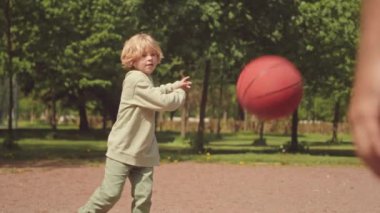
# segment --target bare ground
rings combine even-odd
[[[253,166],[218,164],[204,164],[188,163],[178,163],[164,164],[155,168],[152,213],[274,213],[280,212],[309,213],[315,212],[370,213],[380,212],[380,180],[376,179],[365,167],[312,167],[290,166]],[[0,168],[0,213],[63,213],[76,212],[77,208],[84,204],[90,195],[101,182],[104,171],[104,164],[97,167],[85,166],[44,166],[40,167],[32,166]],[[110,212],[130,212],[130,186],[128,182],[125,187],[122,197]]]

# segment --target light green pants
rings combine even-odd
[[[80,213],[101,213],[109,211],[119,199],[122,193],[126,179],[129,178],[132,187],[131,191],[132,197],[132,213],[146,213],[150,212],[153,181],[153,167],[137,167],[122,163],[109,158],[107,158],[105,168],[105,175],[101,185],[92,195],[86,204],[77,211]]]

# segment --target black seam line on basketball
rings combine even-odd
[[[297,82],[281,89],[276,91],[271,92],[258,96],[254,97],[252,97],[257,99],[262,98],[266,96],[271,95],[272,95],[276,93],[278,93],[282,91],[286,90],[298,85],[302,84],[302,81],[298,81],[300,82]]]
[[[283,64],[280,62],[278,63],[273,65],[269,67],[263,71],[260,72],[248,85],[245,89],[243,93],[242,100],[246,99],[245,98],[245,94],[246,96],[247,91],[254,82],[268,72],[268,70],[269,70],[279,65],[279,64]]]

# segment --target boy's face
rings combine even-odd
[[[158,54],[152,51],[145,51],[143,55],[135,61],[133,65],[135,69],[139,70],[148,75],[152,74],[156,67],[158,63]]]

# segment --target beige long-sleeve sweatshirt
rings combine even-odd
[[[151,167],[159,164],[159,153],[157,141],[155,135],[155,111],[172,111],[177,109],[184,103],[186,95],[185,91],[181,89],[176,89],[178,82],[162,85],[154,88],[152,79],[141,71],[132,70],[127,73],[124,80],[120,103],[116,122],[114,124],[108,138],[108,147],[106,156],[113,159],[130,165],[146,167]]]

